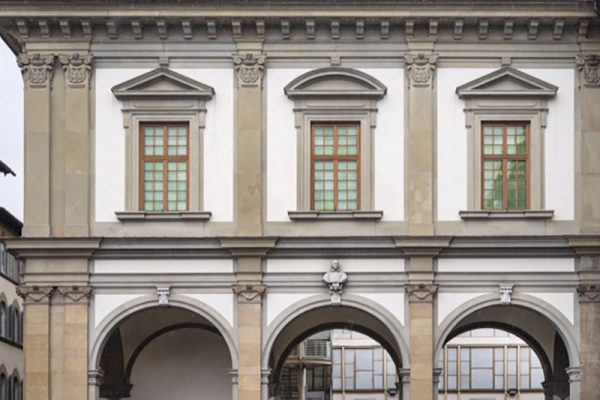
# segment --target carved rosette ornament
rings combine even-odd
[[[76,53],[70,56],[62,55],[58,58],[64,70],[68,86],[74,88],[83,88],[88,87],[92,69],[92,56],[89,54],[83,55]]]
[[[258,284],[236,284],[231,287],[233,291],[237,296],[239,301],[245,303],[260,303],[262,296],[266,290],[266,286]]]
[[[239,87],[255,87],[262,86],[262,80],[264,73],[264,67],[266,56],[262,54],[245,53],[245,54],[233,54],[233,59]]]
[[[577,286],[577,292],[579,296],[579,303],[600,303],[600,284],[581,284]]]
[[[54,291],[54,287],[48,286],[20,286],[16,288],[16,293],[24,300],[26,304],[38,303],[39,304],[49,303],[49,301]]]
[[[59,294],[64,297],[65,301],[68,301],[74,303],[83,303],[87,302],[92,292],[92,287],[88,286],[66,286],[64,287],[58,287],[57,289]]]
[[[410,86],[420,87],[424,87],[432,85],[438,56],[437,54],[429,54],[420,53],[416,54],[405,54],[405,60]]]
[[[409,298],[409,302],[414,303],[432,303],[435,295],[438,289],[438,285],[428,284],[408,284],[405,286],[405,290]]]
[[[24,83],[30,88],[46,88],[50,86],[52,78],[54,61],[54,55],[47,55],[35,54],[31,55],[25,54],[18,55],[17,62],[23,75]]]

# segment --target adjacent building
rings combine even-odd
[[[298,345],[319,331],[352,330],[375,339],[388,353],[367,354],[383,368],[373,385],[383,383],[388,397],[417,400],[465,398],[466,383],[476,390],[481,377],[493,376],[495,390],[510,399],[514,375],[484,366],[471,360],[489,359],[490,350],[455,353],[450,341],[473,329],[502,329],[522,339],[540,359],[518,378],[517,395],[525,400],[525,376],[541,376],[544,400],[596,400],[600,381],[600,349],[597,344],[600,317],[600,116],[600,20],[593,0],[465,1],[434,0],[238,1],[22,1],[0,0],[0,35],[11,48],[23,74],[25,90],[25,201],[22,237],[5,240],[6,248],[24,264],[18,292],[24,303],[24,393],[27,400],[207,399],[260,400],[289,398],[285,361]],[[508,362],[525,362],[526,350],[508,346],[491,354]],[[337,400],[341,377],[332,363],[332,394]],[[451,365],[470,361],[469,374],[453,374]],[[353,383],[359,389],[367,372],[359,369]],[[341,349],[332,346],[332,360],[345,359]],[[311,385],[319,388],[321,372],[311,375]],[[351,387],[348,375],[340,388]]]

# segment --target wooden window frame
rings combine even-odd
[[[480,136],[480,199],[481,209],[487,211],[514,211],[529,210],[531,206],[531,175],[530,171],[531,165],[530,157],[531,137],[530,121],[484,121],[481,123]],[[501,209],[485,208],[485,201],[484,197],[485,191],[485,173],[484,165],[486,161],[502,161],[503,187],[503,195],[502,200],[503,206]],[[507,161],[525,161],[526,165],[525,171],[526,189],[526,200],[525,208],[508,208],[508,184]],[[486,127],[503,127],[503,151],[501,155],[486,155],[484,152],[484,136]],[[508,142],[507,136],[508,127],[525,127],[525,155],[518,154],[509,155],[507,151]]]
[[[183,122],[141,122],[139,130],[139,152],[140,156],[139,165],[140,176],[139,181],[139,210],[145,212],[150,212],[145,210],[145,175],[144,162],[163,162],[163,211],[150,211],[157,213],[171,212],[167,208],[168,202],[168,173],[167,164],[170,162],[181,162],[185,161],[186,165],[186,210],[171,210],[174,211],[189,211],[190,207],[190,128],[189,123]],[[163,128],[163,156],[149,156],[145,155],[144,147],[145,131],[147,127],[159,128]],[[168,129],[173,127],[185,127],[186,131],[186,156],[168,156]]]
[[[315,210],[315,163],[319,161],[334,161],[334,204],[335,206],[333,210],[317,210],[320,211],[357,211],[361,210],[361,176],[361,150],[361,125],[360,121],[334,121],[328,122],[320,121],[311,123],[311,153],[310,178],[311,182],[310,187],[310,200],[311,210]],[[357,207],[355,210],[340,210],[337,208],[339,199],[338,180],[338,161],[355,161],[357,164],[356,174],[357,172],[357,199],[356,197]],[[330,155],[315,155],[315,131],[317,127],[334,127],[334,154]],[[357,154],[351,156],[338,154],[338,129],[341,127],[355,127],[357,131]]]

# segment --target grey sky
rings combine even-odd
[[[23,177],[24,173],[23,162],[23,84],[20,71],[16,63],[14,55],[0,39],[0,160],[4,161],[17,175],[17,177],[10,175],[5,176],[0,173],[0,204],[18,218],[23,221]]]

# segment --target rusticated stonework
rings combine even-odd
[[[600,303],[600,285],[581,284],[577,286],[577,292],[579,296],[579,303]]]
[[[405,286],[405,290],[409,298],[409,302],[422,303],[429,303],[433,302],[434,297],[438,289],[438,285],[426,284],[408,284]]]
[[[436,68],[436,64],[438,56],[437,54],[429,54],[420,53],[416,54],[405,54],[405,60],[410,86],[429,86],[433,83],[434,73]]]
[[[600,87],[600,55],[592,54],[594,55],[579,55],[577,58],[577,63],[581,78],[581,82],[586,86],[591,87]]]
[[[232,285],[232,289],[238,297],[238,301],[246,303],[260,303],[262,296],[266,290],[266,286],[264,285],[238,284]]]
[[[92,56],[88,54],[83,55],[76,53],[70,56],[62,55],[58,58],[65,73],[66,80],[69,87],[79,88],[88,87],[92,69]]]
[[[53,71],[54,59],[55,59],[54,55],[42,55],[37,53],[32,55],[26,54],[22,54],[18,56],[17,61],[23,75],[24,83],[31,88],[47,88],[51,83]]]
[[[92,287],[88,286],[67,286],[63,287],[58,287],[57,289],[59,294],[64,297],[66,301],[69,301],[75,303],[83,303],[87,301],[91,295],[92,291]]]
[[[20,286],[16,288],[16,292],[25,302],[29,304],[34,303],[41,303],[39,304],[49,303],[51,297],[54,291],[54,287],[48,286]]]
[[[244,53],[246,54],[234,54],[233,57],[234,64],[239,86],[252,87],[262,86],[262,80],[264,73],[264,65],[266,57],[264,54]]]

